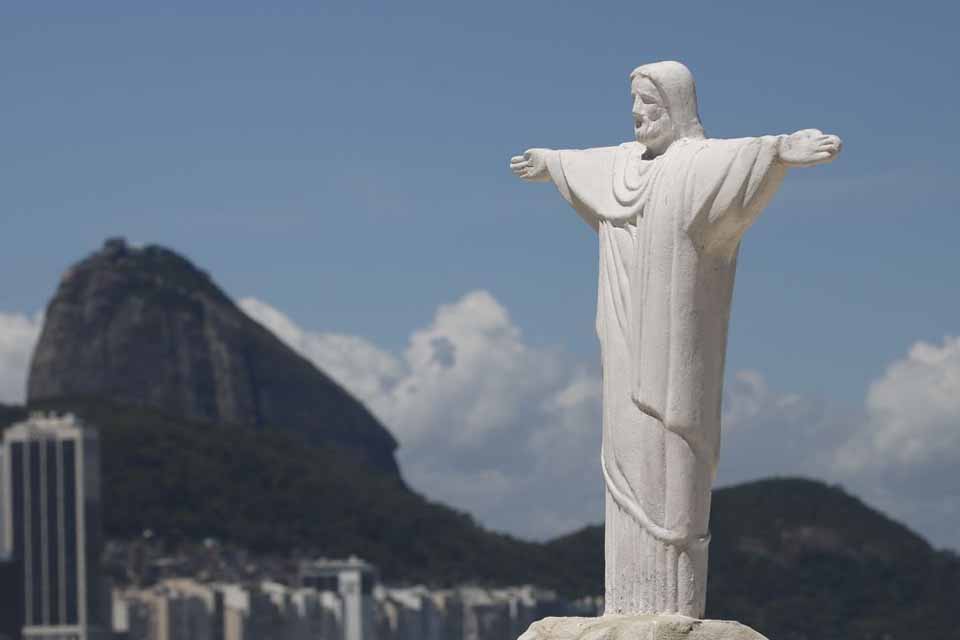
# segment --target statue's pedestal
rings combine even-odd
[[[532,624],[518,640],[768,640],[765,636],[738,622],[717,620],[700,620],[672,614],[606,615],[594,618],[574,617],[549,617]]]

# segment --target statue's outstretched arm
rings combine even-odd
[[[511,170],[515,175],[524,180],[530,182],[548,182],[551,178],[548,168],[548,157],[552,154],[558,153],[556,150],[543,148],[532,148],[527,150],[521,155],[513,156],[510,161],[510,166]]]
[[[778,159],[784,165],[790,167],[807,167],[826,163],[835,159],[842,147],[842,141],[838,136],[826,134],[816,129],[804,129],[789,135],[781,136],[778,149]]]

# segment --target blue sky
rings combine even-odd
[[[709,136],[739,137],[816,127],[843,137],[846,146],[837,163],[793,174],[743,244],[730,333],[728,373],[749,372],[773,398],[766,431],[787,429],[798,414],[776,414],[777,403],[806,407],[802,420],[834,435],[810,441],[837,451],[887,427],[907,440],[935,438],[960,461],[960,409],[951,405],[928,420],[935,426],[908,435],[914,409],[935,405],[915,383],[900,425],[869,396],[904,365],[909,379],[916,343],[935,347],[945,370],[919,357],[921,373],[960,390],[948,337],[960,334],[960,298],[957,294],[958,214],[956,26],[960,12],[951,3],[909,2],[584,3],[270,3],[119,3],[0,5],[0,163],[3,178],[0,193],[0,312],[13,324],[43,309],[64,269],[114,235],[175,248],[202,266],[233,296],[266,303],[304,334],[352,336],[408,373],[417,367],[405,355],[418,331],[440,331],[442,304],[453,316],[477,303],[506,325],[529,352],[558,358],[573,380],[596,375],[597,345],[594,330],[597,240],[549,185],[527,185],[512,179],[506,160],[529,146],[584,147],[610,145],[632,137],[627,73],[639,63],[682,59],[697,77],[701,114]],[[771,439],[742,437],[766,465],[725,466],[720,481],[735,481],[784,469],[843,482],[898,517],[911,518],[939,543],[960,546],[955,530],[960,523],[960,503],[944,503],[944,461],[935,456],[889,463],[909,475],[910,495],[823,463],[798,464]],[[410,471],[427,494],[464,504],[490,525],[539,536],[593,517],[587,510],[565,521],[562,503],[543,513],[544,526],[518,524],[504,494],[445,493],[440,470],[418,472]],[[383,404],[379,414],[404,438],[415,419]],[[422,460],[448,454],[436,440],[406,436]],[[345,384],[375,407],[379,386],[355,388]],[[935,501],[944,512],[918,511],[918,497]],[[459,452],[481,461],[486,443]],[[736,435],[722,453],[736,461]],[[896,449],[889,440],[860,448]],[[485,472],[509,474],[492,460]],[[444,418],[456,429],[456,411]]]

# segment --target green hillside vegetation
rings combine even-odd
[[[132,538],[148,528],[167,540],[213,538],[231,542],[259,553],[286,553],[293,549],[335,557],[355,554],[377,564],[386,580],[449,584],[472,579],[500,584],[521,583],[547,572],[540,546],[483,530],[466,514],[429,501],[408,489],[395,475],[378,472],[347,450],[313,445],[283,430],[197,424],[166,416],[156,410],[89,400],[46,401],[30,408],[36,410],[72,411],[100,430],[106,535],[112,538]],[[7,408],[3,415],[19,419],[25,412]]]
[[[771,479],[715,492],[711,523],[713,546],[708,594],[709,614],[742,620],[773,638],[785,640],[808,638],[883,638],[911,640],[915,638],[960,638],[953,612],[960,596],[960,559],[952,552],[936,552],[919,536],[835,487],[796,479]]]

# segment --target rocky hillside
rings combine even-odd
[[[289,430],[316,444],[333,444],[350,449],[379,470],[398,477],[394,455],[396,440],[364,407],[328,377],[245,314],[214,283],[208,275],[172,251],[154,245],[141,249],[129,247],[122,239],[112,239],[99,251],[67,270],[46,312],[45,325],[35,351],[28,381],[28,402],[68,397],[97,397],[138,405],[151,406],[201,427],[211,423]]]

